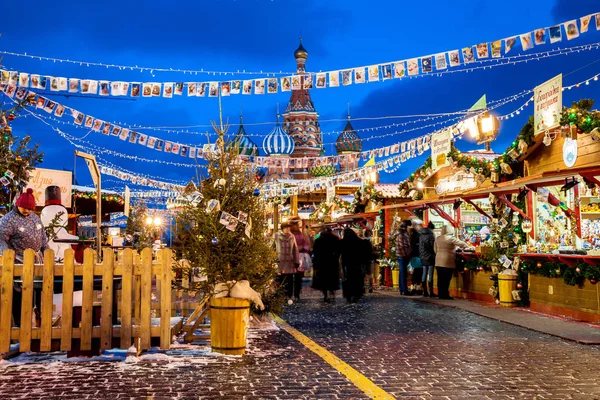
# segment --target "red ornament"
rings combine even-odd
[[[596,284],[597,282],[597,280],[593,278],[591,278],[590,281],[591,284]]]
[[[11,112],[7,117],[7,118],[9,121],[13,121],[16,117],[16,115],[15,114]]]
[[[517,283],[517,289],[522,289],[523,286],[522,283]]]

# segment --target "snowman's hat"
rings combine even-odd
[[[61,200],[61,190],[59,186],[48,186],[45,190],[45,204],[46,206],[51,205],[62,205]]]

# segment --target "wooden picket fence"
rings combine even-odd
[[[39,351],[86,351],[97,345],[99,339],[99,350],[112,349],[116,341],[121,349],[128,349],[134,344],[139,352],[151,347],[152,338],[160,339],[160,349],[169,349],[173,332],[180,331],[182,322],[173,324],[171,314],[172,252],[168,249],[160,250],[155,261],[151,249],[145,248],[139,255],[130,249],[119,252],[119,257],[110,249],[104,249],[102,264],[95,264],[96,254],[92,249],[85,249],[83,265],[75,265],[74,252],[70,249],[65,252],[63,265],[55,265],[53,250],[44,251],[44,265],[35,265],[35,253],[30,249],[25,251],[23,265],[15,265],[13,250],[5,250],[0,271],[0,353],[8,352],[12,341],[19,341],[20,352],[31,351],[33,341],[39,341]],[[18,327],[12,326],[13,283],[16,277],[22,277],[21,323]],[[32,320],[34,284],[34,277],[42,277],[41,302],[41,322],[38,328]],[[62,278],[62,314],[59,321],[53,321],[53,289],[56,276]],[[73,289],[76,281],[82,281],[82,298],[80,322],[74,324]],[[160,309],[160,319],[152,319],[152,298],[153,280],[158,290],[155,297],[159,299]],[[120,325],[113,325],[113,314],[117,304],[115,278],[121,278],[119,306]],[[94,278],[101,281],[101,298],[94,302]],[[73,348],[74,341],[80,346],[77,350]]]

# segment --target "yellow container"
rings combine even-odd
[[[398,289],[399,287],[399,273],[400,273],[399,269],[391,269],[393,287],[394,289]]]
[[[243,299],[226,297],[222,298],[212,298],[210,303],[211,339],[211,343],[212,351],[228,355],[241,355],[245,353],[250,312],[250,301]]]
[[[506,275],[498,274],[499,299],[501,305],[507,307],[513,307],[517,305],[517,300],[513,299],[512,293],[517,287],[517,275]]]

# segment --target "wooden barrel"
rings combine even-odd
[[[499,299],[502,306],[509,307],[513,307],[517,305],[517,300],[514,300],[512,293],[516,289],[517,285],[517,275],[505,275],[499,274],[498,277]]]
[[[224,297],[222,298],[212,298],[210,302],[211,342],[212,351],[228,355],[241,355],[245,353],[250,312],[250,301],[243,299]]]

